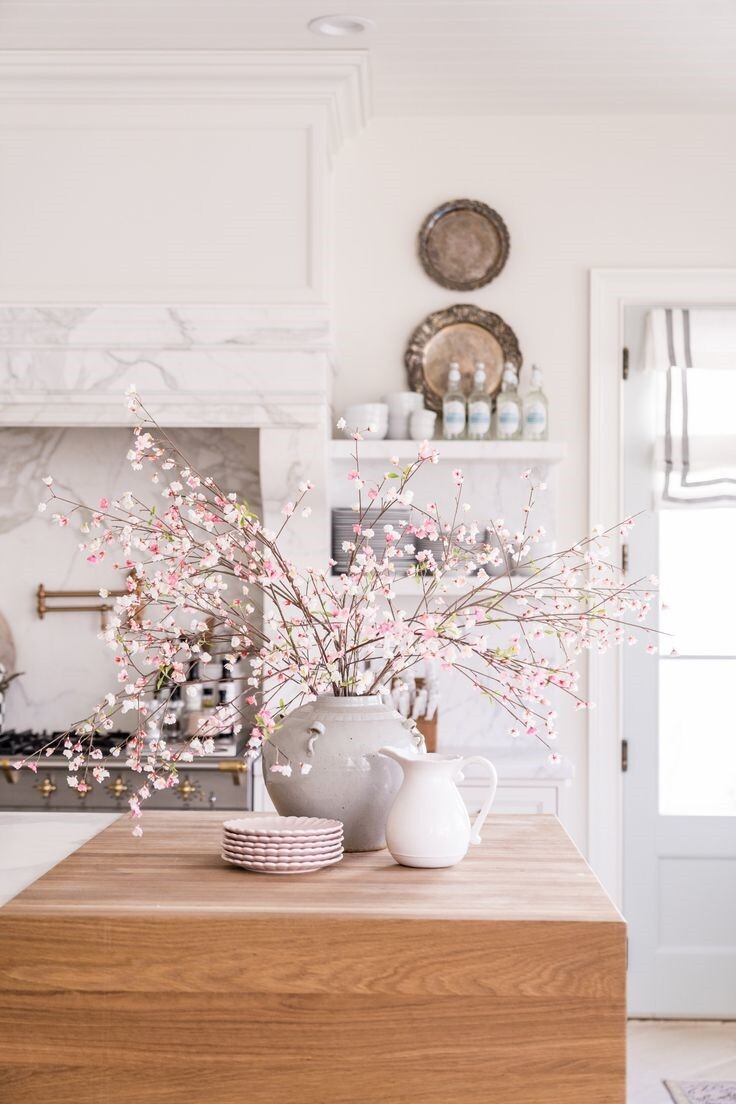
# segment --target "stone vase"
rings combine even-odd
[[[263,749],[264,778],[268,792],[279,814],[335,818],[343,822],[345,851],[370,851],[386,847],[385,828],[389,811],[403,779],[399,765],[377,753],[387,744],[403,748],[423,748],[422,739],[396,711],[382,702],[379,696],[339,697],[325,695],[289,714]],[[291,777],[270,771],[271,765],[288,760],[292,768]],[[312,768],[306,775],[300,771],[302,762]]]

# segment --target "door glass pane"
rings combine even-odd
[[[736,660],[692,659],[670,659],[663,657],[659,663],[659,810],[662,815],[725,816],[736,815],[736,714],[733,709],[733,683],[736,678]]]
[[[673,635],[660,639],[660,651],[665,656],[674,648],[682,655],[736,655],[736,588],[731,579],[733,556],[736,549],[736,508],[710,509],[689,507],[684,509],[664,509],[659,512],[659,572],[661,609],[659,626],[662,631]]]

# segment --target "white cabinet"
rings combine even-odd
[[[560,816],[562,803],[561,792],[566,786],[566,782],[510,781],[500,780],[498,790],[491,812],[505,814],[513,813],[532,814],[547,813]],[[486,788],[480,785],[462,783],[459,788],[471,815],[479,811],[485,796]]]
[[[493,762],[499,774],[498,790],[491,813],[553,814],[564,819],[565,802],[571,787],[573,772],[572,764],[563,759],[555,766],[549,763],[546,751],[527,748],[517,754],[510,749],[489,748],[484,752],[468,749],[467,754],[483,754]],[[480,765],[470,763],[458,785],[469,812],[476,813],[482,805],[488,786],[486,773]]]

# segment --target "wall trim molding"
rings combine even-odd
[[[366,124],[372,110],[368,53],[360,50],[226,51],[0,51],[0,105],[57,104],[168,104],[247,103],[317,109],[327,121],[330,155]]]
[[[590,275],[589,450],[589,525],[612,524],[624,516],[623,485],[623,407],[621,359],[625,307],[636,305],[736,303],[736,269],[592,269]],[[602,657],[590,650],[588,657],[589,696],[598,708],[588,712],[588,860],[614,902],[621,904],[623,883],[623,793],[620,763],[620,743],[622,736],[622,665],[619,652],[614,649]],[[612,558],[620,557],[619,537],[612,540]]]

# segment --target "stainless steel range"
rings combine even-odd
[[[0,810],[126,810],[128,798],[141,786],[141,776],[112,759],[106,763],[111,775],[103,784],[95,784],[85,793],[79,793],[67,784],[67,760],[61,755],[40,759],[37,775],[27,768],[15,769],[12,764],[44,747],[55,734],[13,730],[0,734]],[[163,809],[214,808],[228,810],[251,810],[253,806],[253,774],[251,766],[236,756],[209,756],[186,765],[186,769],[180,771],[180,784],[173,789],[154,792],[145,807]],[[95,740],[104,753],[127,738],[127,733],[112,732]]]

